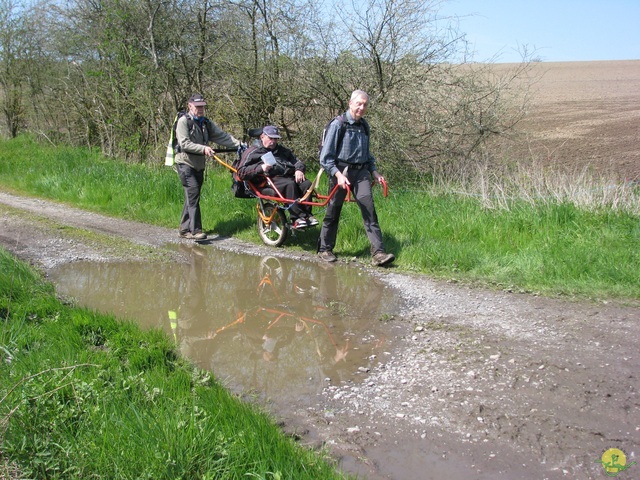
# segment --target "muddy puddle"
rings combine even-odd
[[[77,262],[63,265],[50,273],[50,278],[60,294],[75,299],[80,305],[133,320],[146,328],[160,328],[172,337],[183,354],[202,368],[210,371],[232,391],[259,396],[286,410],[293,399],[299,407],[317,400],[316,396],[328,385],[362,380],[366,371],[391,346],[384,332],[386,322],[398,308],[392,290],[358,269],[275,258],[236,254],[196,245],[180,245],[184,263],[119,263]]]

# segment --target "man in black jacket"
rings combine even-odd
[[[237,173],[241,180],[250,182],[259,189],[264,188],[266,184],[265,177],[269,177],[277,189],[284,198],[294,200],[302,197],[312,184],[305,176],[306,166],[296,158],[292,151],[278,143],[280,137],[278,127],[270,125],[264,127],[257,143],[245,151]],[[318,220],[311,215],[311,207],[295,203],[289,210],[293,228],[298,229],[318,225]]]

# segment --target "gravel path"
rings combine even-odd
[[[638,398],[640,362],[640,306],[582,302],[543,298],[528,294],[488,290],[432,280],[424,276],[398,273],[395,269],[378,270],[356,263],[352,267],[372,270],[403,298],[405,306],[399,317],[388,322],[397,347],[372,361],[370,368],[361,371],[362,381],[327,387],[314,407],[300,411],[287,427],[298,434],[302,442],[326,445],[341,460],[344,468],[370,479],[447,478],[451,479],[606,478],[600,459],[608,448],[622,449],[630,465],[640,453],[640,403]],[[175,231],[106,217],[57,204],[0,192],[0,245],[45,271],[59,264],[84,259],[103,261],[150,256],[166,244],[179,242]],[[241,243],[236,240],[216,238],[212,248],[281,256],[314,262],[316,255]],[[620,478],[638,478],[640,464],[620,474]],[[78,235],[63,226],[86,230],[93,235]]]

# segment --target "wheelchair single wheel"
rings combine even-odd
[[[286,216],[283,210],[278,209],[276,205],[269,203],[263,203],[262,208],[258,207],[258,215],[257,226],[259,235],[263,242],[267,245],[275,247],[281,246],[286,240],[288,233],[288,228]]]

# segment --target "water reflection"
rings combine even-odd
[[[275,401],[287,399],[308,400],[329,382],[336,383],[349,379],[357,379],[359,369],[375,363],[385,344],[384,325],[380,320],[395,311],[395,301],[391,291],[373,278],[354,268],[236,254],[196,245],[180,245],[187,261],[172,264],[126,263],[75,263],[62,266],[50,275],[60,293],[76,298],[81,305],[134,320],[145,327],[161,328],[173,337],[181,352],[201,367],[210,370],[235,391],[258,393]]]

